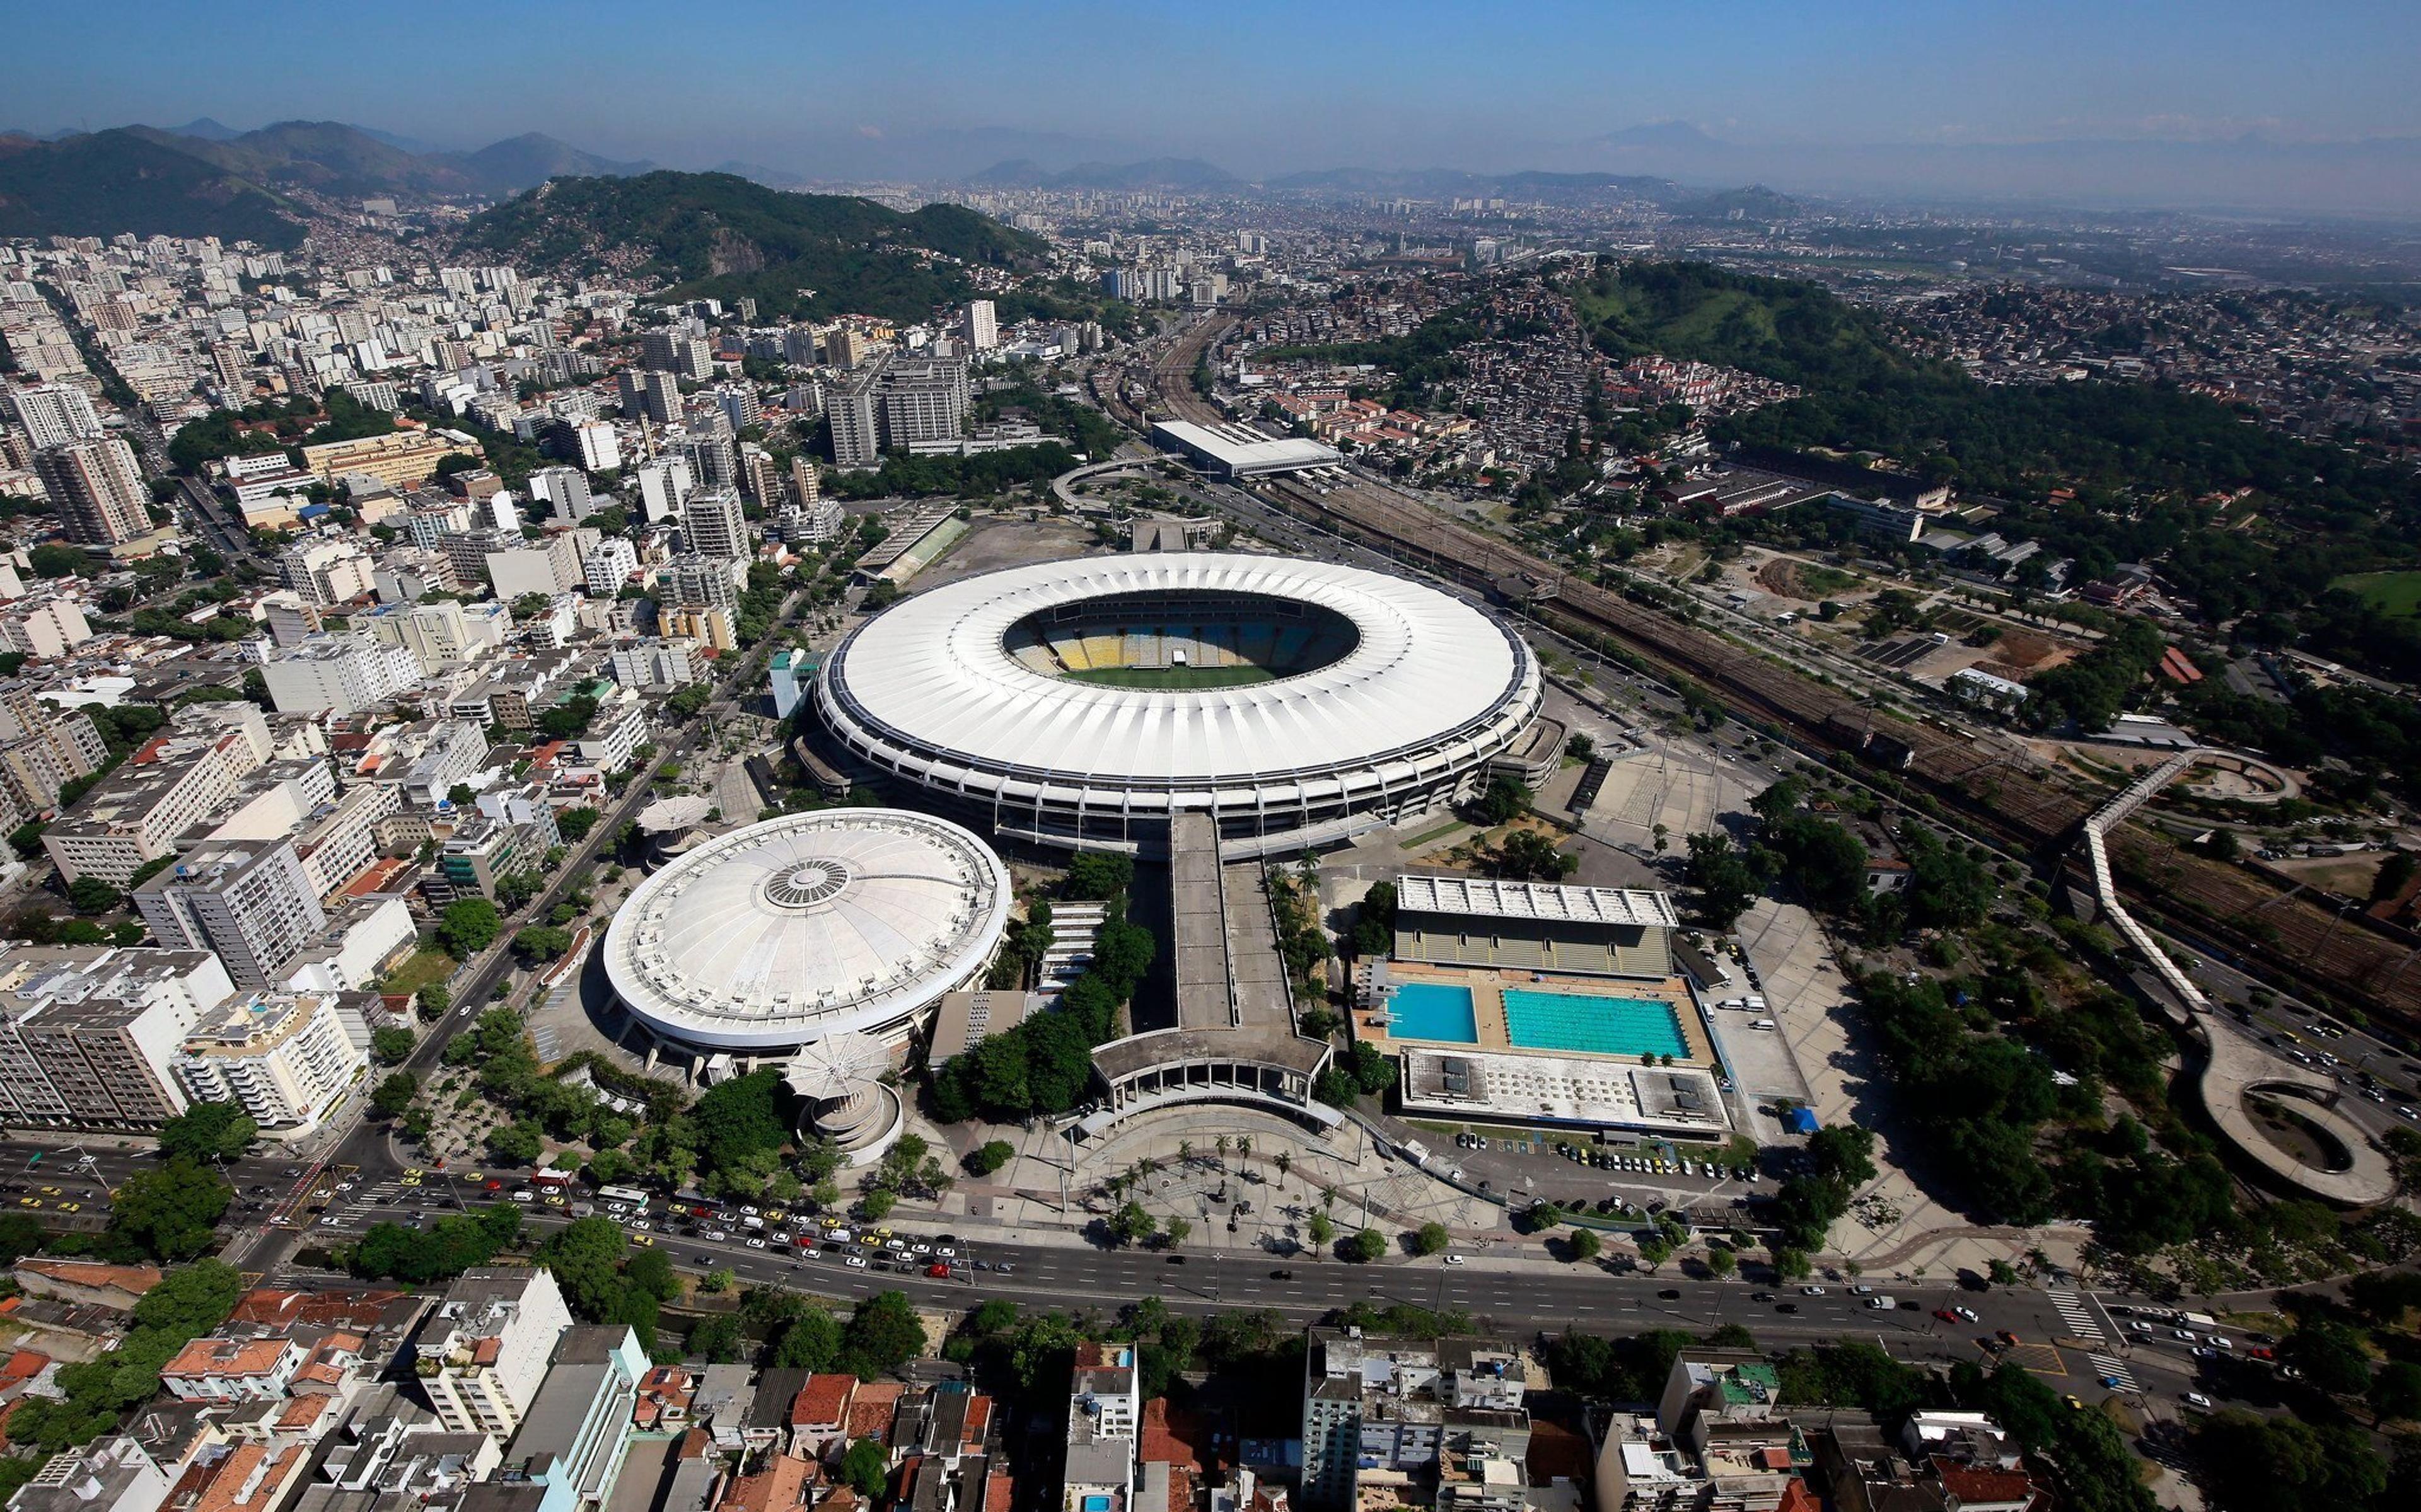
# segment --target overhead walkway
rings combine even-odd
[[[2197,1087],[2211,1120],[2237,1151],[2278,1183],[2339,1207],[2370,1207],[2395,1197],[2398,1184],[2392,1165],[2360,1123],[2338,1107],[2342,1089],[2328,1075],[2274,1055],[2213,1019],[2210,998],[2124,906],[2114,880],[2107,849],[2107,834],[2184,772],[2222,754],[2191,747],[2175,754],[2141,776],[2087,818],[2083,826],[2098,900],[2106,916],[2141,956],[2186,1015],[2189,1027],[2202,1042],[2207,1056]],[[2248,1105],[2247,1096],[2266,1092],[2339,1146],[2349,1161],[2342,1169],[2302,1160],[2271,1138]]]
[[[1197,813],[1180,816],[1171,823],[1170,946],[1173,952],[1177,1025],[1112,1041],[1094,1050],[1094,1067],[1108,1094],[1106,1104],[1076,1125],[1080,1137],[1094,1138],[1125,1117],[1149,1109],[1202,1101],[1242,1102],[1279,1113],[1324,1131],[1340,1125],[1339,1115],[1311,1097],[1313,1083],[1331,1055],[1328,1044],[1297,1035],[1289,980],[1261,865],[1256,861],[1224,865],[1214,819]]]

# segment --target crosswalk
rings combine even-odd
[[[2128,1365],[2114,1357],[2099,1353],[2088,1353],[2087,1357],[2096,1379],[2105,1382],[2116,1381],[2117,1390],[2131,1393],[2138,1393],[2140,1389]]]
[[[2077,1292],[2070,1290],[2050,1289],[2047,1295],[2069,1331],[2069,1336],[2084,1341],[2103,1341],[2106,1336],[2096,1317],[2092,1305]]]

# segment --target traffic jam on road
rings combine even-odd
[[[966,1280],[980,1272],[1013,1274],[1014,1265],[976,1255],[973,1246],[949,1234],[926,1236],[897,1233],[889,1226],[857,1224],[803,1203],[793,1208],[719,1201],[690,1192],[667,1200],[634,1189],[609,1186],[591,1192],[544,1172],[518,1186],[499,1176],[414,1167],[388,1180],[360,1183],[339,1171],[324,1189],[324,1210],[303,1216],[324,1225],[353,1230],[384,1221],[419,1229],[470,1200],[513,1203],[529,1208],[535,1221],[605,1216],[626,1231],[634,1246],[652,1246],[661,1236],[835,1264],[847,1269]]]

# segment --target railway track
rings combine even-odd
[[[2019,750],[1890,714],[1652,607],[1585,581],[1362,478],[1320,488],[1290,477],[1259,484],[1262,496],[1306,519],[1420,557],[1436,575],[1485,591],[1517,577],[1555,589],[1533,613],[1583,638],[1609,642],[1700,683],[1728,704],[1831,749],[1864,753],[1959,808],[1963,820],[2017,850],[2056,865],[2075,844],[2091,804],[2038,776]],[[2191,854],[2140,826],[2126,826],[2107,837],[2112,865],[2137,915],[2218,940],[2294,982],[2324,990],[2394,1019],[2408,1034],[2421,1035],[2421,950],[2289,894],[2277,893],[2237,868]],[[1153,364],[1158,402],[1178,417],[1210,425],[1225,418],[1190,387],[1193,367],[1233,321],[1222,317],[1197,325]]]
[[[2032,772],[2019,751],[1894,716],[1612,590],[1562,574],[1539,560],[1366,482],[1354,481],[1326,490],[1286,478],[1266,485],[1263,493],[1295,513],[1420,556],[1438,575],[1486,590],[1514,575],[1554,585],[1554,595],[1532,612],[1585,639],[1609,640],[1706,686],[1728,704],[1834,749],[1864,752],[1958,807],[1963,819],[2023,852],[2054,861],[2073,843],[2091,805]],[[2109,836],[2113,862],[2137,912],[2216,937],[2296,982],[2308,982],[2391,1016],[2409,1031],[2421,1031],[2421,952],[2296,897],[2277,893],[2234,868],[2187,853],[2139,827],[2129,826]]]

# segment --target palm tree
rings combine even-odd
[[[1179,1143],[1179,1151],[1181,1163],[1191,1164],[1193,1159],[1193,1145],[1191,1141],[1181,1139]]]
[[[1234,1142],[1240,1160],[1248,1161],[1252,1152],[1252,1142],[1249,1135],[1238,1135]]]
[[[1216,1136],[1214,1142],[1214,1147],[1223,1163],[1230,1144],[1228,1136],[1223,1134]]]
[[[1291,1152],[1282,1148],[1274,1158],[1282,1180],[1289,1174],[1292,1161]]]

